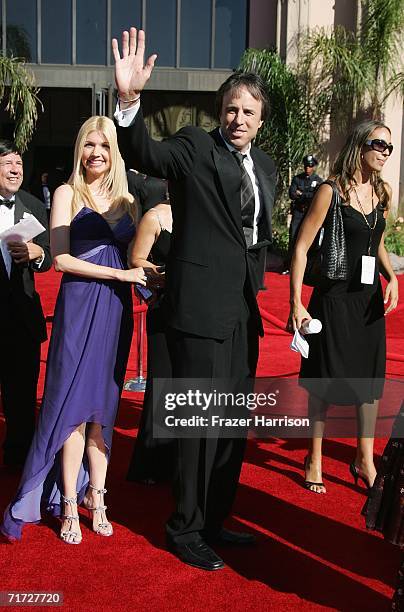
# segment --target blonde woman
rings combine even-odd
[[[355,458],[349,468],[356,483],[359,479],[368,487],[372,487],[376,474],[373,458],[373,438],[379,399],[382,395],[386,360],[385,315],[396,307],[398,299],[398,284],[384,245],[385,222],[391,197],[391,189],[379,175],[393,150],[390,129],[379,121],[366,121],[356,126],[348,138],[335,163],[331,178],[320,186],[300,230],[292,261],[289,330],[299,329],[303,321],[318,318],[324,323],[321,333],[307,336],[310,348],[308,359],[301,359],[300,384],[309,390],[309,414],[312,422],[313,434],[305,464],[305,487],[315,493],[326,493],[326,488],[322,479],[322,441],[328,404],[357,405],[358,440]],[[301,300],[301,291],[308,250],[324,223],[324,244],[328,244],[332,230],[330,219],[335,208],[343,225],[337,229],[344,238],[333,261],[328,261],[328,269],[336,262],[335,270],[320,279],[314,290],[307,311]],[[383,274],[388,283],[383,297],[379,271]],[[344,279],[338,271],[345,269]]]
[[[11,539],[20,539],[23,523],[40,521],[42,506],[62,518],[60,537],[68,544],[79,544],[82,539],[77,504],[82,502],[92,514],[92,526],[96,534],[112,536],[112,525],[107,519],[104,501],[106,471],[110,454],[112,433],[127,362],[133,326],[131,292],[131,282],[146,284],[143,268],[127,269],[127,252],[135,233],[136,205],[128,190],[124,164],[119,152],[114,124],[107,117],[92,117],[83,124],[76,139],[73,172],[68,182],[57,189],[54,196],[51,219],[51,247],[55,269],[63,274],[55,310],[49,351],[44,395],[37,431],[26,462],[21,482],[15,498],[6,510],[1,531]]]

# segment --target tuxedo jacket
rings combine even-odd
[[[209,133],[200,128],[187,126],[163,142],[157,142],[149,137],[140,108],[133,124],[128,128],[118,127],[118,134],[121,151],[129,165],[144,173],[167,178],[173,215],[173,229],[170,254],[166,267],[166,299],[168,323],[171,327],[187,333],[210,338],[223,339],[231,335],[245,307],[246,298],[262,335],[262,324],[256,301],[262,270],[257,264],[261,249],[271,242],[271,217],[276,181],[276,168],[271,158],[254,146],[250,150],[259,184],[261,200],[261,209],[258,227],[258,243],[248,250],[241,222],[241,173],[237,162],[226,146],[217,129]]]
[[[139,203],[142,215],[143,215],[154,206],[166,200],[166,195],[167,187],[166,182],[161,179],[155,177],[149,176],[144,177],[143,175],[134,173],[133,171],[127,171],[128,191],[136,198]]]
[[[34,272],[45,272],[51,268],[51,259],[49,241],[48,224],[46,210],[42,202],[29,193],[20,190],[16,193],[14,211],[14,222],[16,223],[23,218],[24,213],[32,213],[47,230],[32,240],[44,250],[45,259],[39,269],[33,261],[28,264],[17,264],[12,260],[10,279],[7,273],[2,255],[0,250],[0,321],[7,321],[7,314],[11,309],[27,330],[35,339],[41,342],[46,339],[46,325],[39,296],[35,290]]]

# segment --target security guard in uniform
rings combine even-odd
[[[292,217],[289,229],[289,241],[288,264],[290,263],[293,250],[300,226],[311,203],[317,186],[323,182],[323,179],[314,172],[318,165],[318,161],[313,155],[308,154],[303,159],[304,172],[293,177],[289,190],[289,194],[291,201],[291,211]],[[288,272],[287,268],[284,273]]]

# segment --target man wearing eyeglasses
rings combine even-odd
[[[2,405],[6,423],[6,436],[3,444],[4,456],[4,464],[11,466],[19,466],[23,465],[31,443],[35,425],[36,393],[40,362],[40,345],[46,338],[46,326],[39,296],[35,291],[34,272],[46,272],[51,265],[46,209],[40,201],[32,195],[20,190],[23,179],[23,164],[20,152],[12,142],[0,140],[0,234],[14,225],[23,218],[32,214],[47,230],[28,243],[0,241],[0,335],[1,339],[0,362],[0,386]]]

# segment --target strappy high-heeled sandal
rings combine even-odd
[[[304,488],[311,492],[319,494],[325,494],[326,492],[326,488],[323,482],[316,482],[310,481],[305,478],[304,479]],[[308,457],[307,455],[304,461],[304,470],[306,473],[307,469]],[[324,489],[320,491],[315,489],[314,487],[320,488]]]
[[[85,498],[84,504],[90,515],[90,512],[93,512],[93,519],[95,513],[98,513],[99,519],[98,523],[93,527],[94,532],[100,535],[108,537],[113,535],[113,528],[111,523],[106,520],[105,510],[107,509],[107,506],[103,504],[103,495],[108,491],[105,489],[98,489],[89,483],[89,488],[96,492],[99,496],[99,504],[95,507],[90,507]]]
[[[362,480],[364,484],[368,491],[371,489],[371,486],[367,478],[367,477],[362,474],[361,473],[360,468],[354,463],[356,462],[352,462],[349,466],[349,470],[354,480],[355,484],[355,486],[358,486],[358,480]]]
[[[68,544],[80,544],[82,540],[81,532],[73,529],[73,521],[79,521],[79,517],[77,513],[77,497],[78,496],[69,498],[61,495],[62,499],[65,504],[70,506],[70,514],[62,514],[61,517],[62,519],[70,521],[68,529],[61,529],[60,536],[63,541]],[[76,504],[76,514],[73,514],[73,504]]]

